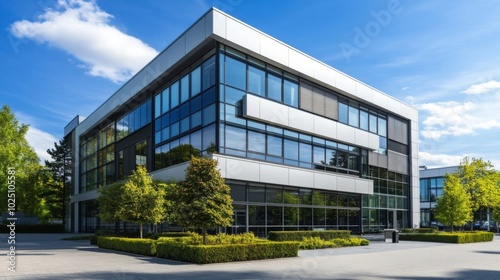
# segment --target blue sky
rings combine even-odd
[[[253,1],[247,0],[127,1],[42,0],[38,1],[2,0],[0,4],[0,59],[2,63],[0,103],[9,105],[20,121],[31,126],[27,139],[42,159],[47,159],[46,149],[53,147],[53,142],[62,138],[64,126],[77,114],[87,116],[118,89],[124,82],[169,44],[213,5],[217,8],[331,66],[419,109],[420,165],[435,166],[458,165],[464,156],[479,157],[492,161],[496,168],[500,168],[500,152],[499,148],[500,124],[500,7],[496,1],[401,1],[394,0],[374,1]]]

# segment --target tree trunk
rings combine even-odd
[[[204,227],[202,227],[203,240],[203,244],[206,245],[206,228]]]
[[[142,240],[143,236],[143,225],[144,224],[140,223],[140,237]]]

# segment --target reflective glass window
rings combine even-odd
[[[179,82],[177,81],[171,85],[170,88],[170,104],[172,109],[178,105],[179,105]]]
[[[267,154],[281,157],[282,155],[282,139],[283,138],[279,137],[268,135],[267,138]]]
[[[242,99],[246,93],[246,92],[229,87],[226,87],[225,96],[225,102],[233,105],[237,105],[235,104]]]
[[[349,125],[351,126],[358,127],[359,125],[359,110],[356,108],[349,106]]]
[[[300,155],[300,161],[309,163],[312,162],[312,150],[311,145],[303,143],[300,143],[299,147]]]
[[[363,110],[360,110],[359,114],[360,118],[360,125],[359,127],[364,130],[368,130],[368,112]]]
[[[262,96],[266,95],[265,94],[265,72],[257,68],[250,66],[248,68],[248,91],[255,94]]]
[[[225,108],[225,118],[226,122],[236,123],[238,124],[245,125],[247,120],[239,116],[242,114],[239,112],[240,110],[239,108],[234,106],[228,105],[226,103]]]
[[[210,104],[215,102],[216,98],[215,93],[215,88],[211,88],[211,89],[203,93],[202,98],[202,106],[204,107]]]
[[[386,137],[387,135],[387,123],[385,118],[379,117],[378,120],[378,135]]]
[[[284,142],[284,157],[287,159],[298,161],[299,157],[299,143],[296,141],[285,139]]]
[[[262,133],[252,131],[248,131],[248,150],[254,152],[265,153],[266,145],[266,135]]]
[[[203,111],[197,111],[190,116],[191,120],[191,128],[194,128],[202,124],[201,117],[201,112]]]
[[[190,136],[190,143],[193,149],[193,154],[195,154],[199,155],[201,150],[202,150],[202,132],[201,130],[197,130],[197,131],[191,133]]]
[[[246,130],[238,128],[231,126],[226,126],[226,135],[225,139],[226,143],[226,147],[229,148],[239,150],[246,150]]]
[[[188,103],[186,103],[182,105],[179,108],[179,118],[181,118],[181,119],[185,117],[189,116],[190,110],[190,104]]]
[[[284,80],[284,84],[283,85],[284,89],[283,91],[284,99],[284,103],[290,106],[297,108],[298,106],[298,86],[296,83],[286,80]]]
[[[162,114],[167,112],[170,108],[170,88],[166,88],[162,93]]]
[[[190,103],[190,111],[193,112],[198,111],[202,106],[202,98],[201,96],[197,96],[197,97],[191,99],[189,105]]]
[[[202,91],[203,91],[215,84],[215,56],[210,57],[210,58],[203,62],[202,67]]]
[[[373,133],[377,133],[377,116],[373,114],[370,114],[369,117],[369,131]]]
[[[159,117],[160,116],[162,112],[161,111],[161,94],[157,94],[155,97],[155,110],[154,114],[155,118]]]
[[[213,104],[203,109],[203,125],[205,125],[214,122],[216,118],[215,108],[215,104]]]
[[[215,135],[216,133],[215,128],[215,124],[214,124],[207,127],[203,128],[203,149],[205,150],[215,146]]]
[[[200,66],[196,68],[191,72],[191,96],[195,96],[201,92],[201,66]]]
[[[170,136],[173,137],[177,136],[179,133],[179,122],[174,122],[176,123],[171,124],[170,129]]]
[[[188,100],[190,96],[189,93],[189,75],[185,75],[187,76],[182,77],[180,83],[180,103],[182,103]]]
[[[190,118],[188,117],[185,118],[180,121],[180,133],[182,133],[188,131],[190,128]]]
[[[226,77],[225,81],[227,85],[230,85],[240,89],[246,90],[246,65],[245,63],[227,56],[226,57]]]
[[[323,165],[325,164],[325,149],[320,147],[314,146],[313,151],[313,156],[314,156],[313,160],[314,164]]]
[[[348,105],[343,103],[339,102],[339,122],[347,124],[348,122]]]
[[[271,74],[268,74],[267,89],[267,97],[274,100],[279,101],[283,100],[282,99],[281,94],[282,80],[281,78]]]

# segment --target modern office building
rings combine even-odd
[[[420,223],[417,110],[327,65],[216,9],[211,9],[99,107],[86,119],[75,118],[65,129],[65,134],[72,144],[74,160],[73,193],[71,201],[72,231],[89,232],[107,226],[97,219],[97,189],[124,178],[139,164],[146,165],[155,179],[182,180],[191,154],[209,156],[218,160],[221,173],[230,187],[234,205],[234,225],[227,232],[252,231],[262,236],[271,230],[326,229],[349,229],[356,233],[379,231],[388,227],[406,227]]]
[[[458,166],[445,167],[437,168],[428,168],[424,166],[420,169],[420,207],[421,215],[420,220],[421,222],[420,227],[428,227],[433,225],[437,225],[438,221],[435,219],[434,214],[432,210],[435,208],[437,199],[438,197],[442,196],[444,184],[444,179],[445,175],[458,172]]]

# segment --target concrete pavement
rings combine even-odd
[[[126,280],[153,279],[413,279],[417,280],[430,279],[436,280],[447,279],[500,279],[500,236],[496,236],[493,242],[469,244],[448,244],[401,241],[395,244],[376,241],[371,242],[370,246],[345,248],[300,251],[298,258],[293,258],[201,265],[190,264],[102,249],[89,245],[89,241],[64,241],[60,239],[75,234],[17,234],[16,239],[17,272],[7,271],[8,248],[5,235],[1,235],[0,252],[6,260],[0,268],[0,279],[122,279]]]

